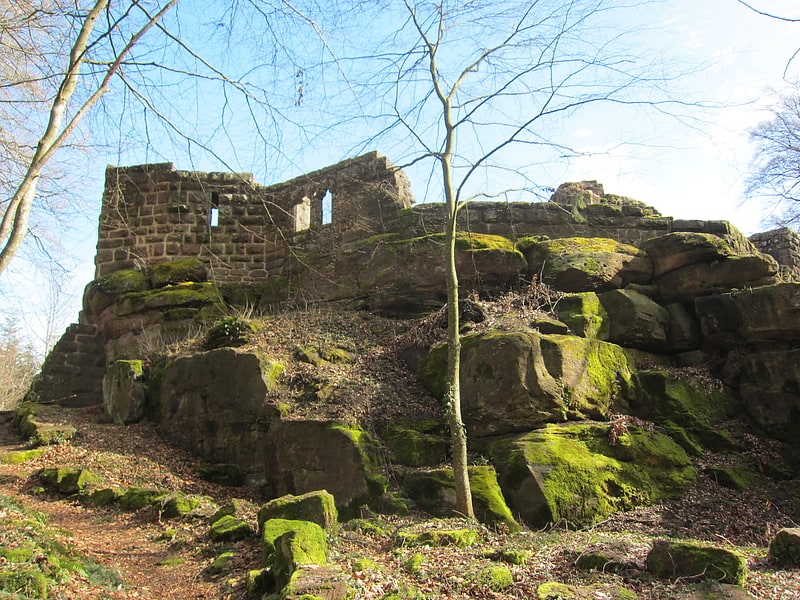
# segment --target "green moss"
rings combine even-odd
[[[478,534],[475,530],[469,529],[461,529],[443,530],[430,529],[421,532],[407,531],[400,531],[395,535],[396,545],[403,547],[409,547],[430,546],[434,547],[449,546],[464,548],[475,545],[478,541]]]
[[[502,549],[485,554],[484,557],[494,561],[502,562],[513,565],[520,566],[525,565],[531,554],[530,550],[515,548],[504,548]]]
[[[231,551],[226,551],[219,555],[214,560],[206,569],[206,573],[211,576],[216,576],[228,571],[230,562],[235,557],[235,553]]]
[[[225,347],[239,347],[249,343],[252,339],[252,335],[255,331],[254,327],[250,322],[235,316],[228,316],[214,324],[208,331],[205,338],[204,347],[209,350]]]
[[[746,562],[743,556],[731,550],[715,547],[709,544],[694,542],[685,542],[662,540],[657,540],[647,557],[646,564],[649,572],[659,577],[671,578],[698,577],[736,585],[744,583],[747,571]]]
[[[328,546],[324,530],[318,524],[307,521],[279,519],[271,519],[264,524],[262,534],[263,566],[271,568],[278,588],[282,588],[288,583],[291,576],[298,566],[307,565],[327,565],[327,556]]]
[[[204,506],[213,508],[213,503],[210,498],[196,495],[189,495],[178,493],[173,493],[161,500],[162,506],[161,516],[164,518],[171,518],[193,516],[197,516],[199,509]]]
[[[325,540],[325,534],[323,529],[318,524],[307,521],[288,519],[269,519],[263,525],[261,535],[263,562],[263,567],[272,567],[275,553],[275,542],[281,536],[290,531],[298,531],[312,539],[318,539],[321,532],[322,540]],[[327,543],[325,542],[325,552],[327,552]]]
[[[533,478],[539,491],[534,504],[530,498],[525,517],[530,526],[540,526],[560,521],[581,525],[590,525],[617,511],[630,509],[679,494],[695,481],[697,474],[684,450],[665,435],[632,427],[616,446],[608,444],[608,430],[605,426],[588,424],[565,425],[549,425],[530,433],[494,442],[489,447],[494,461],[501,473],[506,496],[513,495]]]
[[[205,264],[197,259],[189,258],[172,260],[149,266],[149,277],[152,288],[156,288],[188,282],[204,282],[207,278],[207,270]]]
[[[143,291],[148,289],[148,281],[146,275],[143,271],[131,269],[123,269],[108,274],[90,283],[89,286],[107,294],[114,295]]]
[[[46,450],[43,448],[34,448],[36,449],[9,452],[0,455],[0,463],[14,465],[23,463],[38,458]]]
[[[118,499],[119,506],[127,510],[138,510],[150,506],[161,506],[161,501],[169,495],[169,492],[163,490],[135,487],[130,487]]]
[[[508,567],[502,566],[489,566],[481,571],[478,578],[479,582],[489,587],[491,591],[499,593],[504,591],[513,586],[514,582],[512,574]]]
[[[381,436],[388,448],[395,463],[409,467],[432,466],[440,464],[445,457],[449,449],[448,437],[443,424],[437,421],[425,419],[413,422],[407,421],[389,424]]]
[[[416,552],[408,557],[403,563],[403,570],[407,573],[414,576],[420,576],[424,573],[422,568],[425,561],[424,557],[420,552]]]
[[[565,324],[578,336],[602,340],[608,340],[610,326],[609,317],[597,294],[593,292],[584,292],[575,294],[568,294],[560,299],[557,306],[559,318]]]
[[[681,427],[690,435],[692,440],[706,448],[717,451],[738,450],[739,446],[727,432],[721,430],[717,424],[738,412],[735,399],[722,389],[711,389],[687,376],[679,380],[666,371],[651,370],[640,372],[639,379],[641,385],[643,403],[637,409],[637,414],[660,423],[676,424]]]
[[[248,523],[231,515],[225,515],[214,522],[209,529],[209,538],[215,542],[233,542],[247,539],[253,535],[252,529]]]
[[[118,501],[121,496],[125,493],[125,490],[118,488],[100,488],[92,491],[89,496],[89,501],[93,506],[100,507],[109,505]]]
[[[120,297],[115,303],[115,313],[119,316],[125,316],[150,310],[162,310],[173,309],[177,307],[198,307],[213,304],[220,302],[220,295],[215,285],[211,283],[182,283],[174,286],[169,286],[155,290],[127,293]]]
[[[0,557],[4,558],[0,574],[0,597],[43,598],[55,597],[54,588],[73,577],[87,579],[96,585],[120,585],[121,581],[116,573],[102,567],[60,541],[62,534],[49,526],[46,515],[28,509],[0,493],[0,512],[4,515],[0,522],[0,539],[4,540],[0,548]]]
[[[99,482],[100,478],[93,473],[85,469],[72,467],[62,467],[60,468],[46,468],[39,471],[38,478],[45,487],[51,490],[70,495],[76,494],[84,491],[88,485]]]
[[[757,482],[760,477],[758,473],[748,465],[740,465],[731,467],[711,466],[706,468],[706,473],[710,477],[719,485],[738,491],[743,491]]]
[[[178,566],[185,563],[186,559],[182,557],[178,556],[169,556],[159,562],[158,565],[164,567],[173,567]]]
[[[262,506],[258,512],[258,520],[259,528],[263,528],[264,524],[271,519],[297,520],[314,522],[329,532],[335,532],[338,527],[338,514],[333,495],[324,490],[319,490],[300,495],[286,495],[272,500]]]

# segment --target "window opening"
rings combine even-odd
[[[219,192],[211,192],[211,206],[209,220],[210,227],[218,227],[219,223]]]
[[[333,209],[333,193],[328,189],[322,199],[322,223],[323,225],[332,223]]]

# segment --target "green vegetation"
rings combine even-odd
[[[50,593],[69,579],[88,579],[94,584],[112,588],[122,584],[118,574],[103,567],[82,555],[58,539],[57,533],[48,526],[47,518],[42,514],[28,510],[7,496],[0,494],[0,513],[4,514],[0,522],[0,538],[3,542],[0,546],[0,596],[9,598],[32,599],[56,597]]]

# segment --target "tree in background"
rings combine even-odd
[[[473,516],[467,465],[467,437],[461,413],[459,288],[455,257],[458,212],[472,199],[513,196],[536,188],[526,174],[526,166],[556,157],[562,159],[575,152],[559,142],[559,128],[567,116],[596,104],[645,105],[667,111],[672,104],[661,87],[668,78],[664,69],[651,66],[640,47],[634,52],[624,45],[624,34],[608,25],[617,11],[637,8],[644,3],[606,0],[534,1],[473,0],[469,2],[404,0],[403,9],[394,19],[401,24],[370,59],[387,65],[371,73],[368,91],[384,102],[377,111],[391,137],[406,140],[405,166],[431,160],[429,189],[438,189],[446,204],[444,246],[448,315],[448,357],[446,402],[456,491],[456,510],[466,516]]]
[[[30,344],[25,342],[13,320],[7,318],[4,324],[0,327],[0,410],[11,410],[19,403],[27,392],[35,375],[38,371],[40,362]]]
[[[797,228],[800,224],[800,93],[796,92],[783,95],[773,110],[773,117],[769,120],[762,122],[750,131],[750,136],[756,146],[752,175],[748,179],[747,196],[763,199],[771,204],[772,218],[775,224]]]

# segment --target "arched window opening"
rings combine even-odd
[[[325,194],[322,198],[322,223],[323,225],[332,223],[333,209],[333,195],[331,191],[327,190]]]
[[[214,228],[219,226],[219,192],[211,192],[211,205],[209,219],[209,223],[210,227]]]

